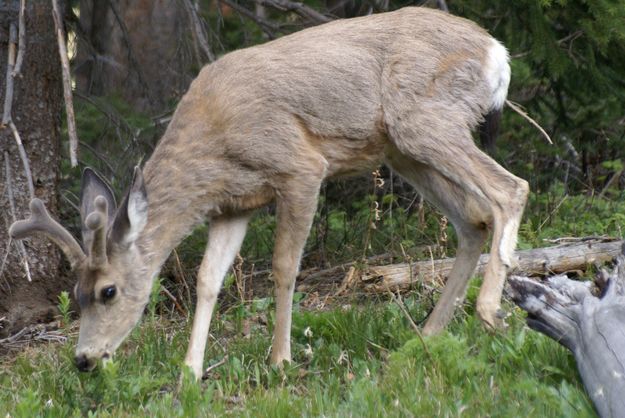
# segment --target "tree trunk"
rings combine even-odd
[[[171,101],[176,101],[187,89],[193,77],[191,66],[200,59],[194,58],[188,41],[193,25],[189,18],[189,11],[185,10],[183,1],[159,0],[80,0],[80,29],[78,39],[78,53],[74,64],[77,90],[89,95],[118,94],[138,111],[149,112],[161,112]]]
[[[603,417],[625,417],[625,331],[625,256],[619,255],[614,274],[603,273],[599,275],[597,297],[593,293],[592,282],[582,282],[571,280],[563,275],[550,277],[544,282],[539,282],[523,277],[513,277],[509,279],[510,288],[509,293],[517,304],[529,314],[527,320],[529,326],[557,341],[572,351],[575,357],[582,381],[598,412]]]
[[[62,107],[62,96],[61,71],[50,1],[27,1],[26,5],[25,56],[20,76],[15,78],[12,112],[12,119],[20,135],[30,162],[35,195],[44,201],[47,207],[55,214],[57,206],[57,186],[59,178],[60,134]],[[32,281],[27,281],[17,243],[13,242],[9,247],[8,227],[14,220],[9,201],[9,191],[13,194],[16,209],[15,215],[19,220],[27,215],[30,196],[24,169],[14,137],[7,126],[0,129],[0,255],[0,270],[7,253],[4,269],[0,276],[0,319],[0,335],[6,335],[31,322],[52,319],[55,309],[57,296],[61,290],[70,290],[71,280],[60,274],[61,259],[58,250],[48,239],[32,239],[24,242]],[[0,73],[3,80],[0,84],[0,92],[3,102],[6,95],[5,81],[6,76],[10,24],[18,25],[19,0],[13,0],[0,3]],[[5,167],[5,156],[7,156],[10,174],[8,179]]]

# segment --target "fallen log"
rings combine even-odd
[[[565,272],[586,270],[587,266],[612,260],[620,253],[623,241],[605,239],[601,240],[587,240],[581,239],[580,241],[551,247],[517,251],[515,254],[518,259],[518,265],[509,273],[526,276],[540,276]],[[395,264],[380,266],[368,266],[360,272],[360,280],[367,290],[385,292],[389,289],[400,289],[419,283],[430,283],[442,280],[447,277],[454,263],[455,258],[448,258],[434,260]],[[487,253],[480,257],[474,275],[482,275],[490,257]]]
[[[557,341],[573,352],[582,381],[598,412],[601,417],[625,417],[625,257],[622,253],[617,259],[616,267],[613,273],[600,272],[595,284],[589,281],[583,282],[572,280],[563,275],[552,276],[541,282],[525,277],[513,276],[508,279],[509,286],[508,293],[519,306],[528,312],[527,323],[531,328],[544,334]]]

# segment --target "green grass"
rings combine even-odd
[[[294,362],[282,370],[267,365],[273,307],[264,302],[238,306],[216,316],[206,355],[206,365],[225,361],[211,371],[208,380],[196,385],[186,374],[179,387],[180,371],[190,332],[184,320],[160,317],[150,312],[119,351],[113,363],[90,374],[79,373],[72,364],[74,340],[64,344],[37,345],[0,365],[0,416],[24,417],[39,416],[219,416],[223,415],[283,417],[302,416],[372,416],[591,416],[595,415],[579,381],[572,356],[555,342],[526,328],[519,310],[511,307],[510,328],[501,334],[487,333],[473,315],[470,302],[443,335],[420,340],[396,302],[379,301],[354,302],[349,306],[322,312],[303,310],[295,306],[292,337]],[[413,319],[418,322],[425,317],[428,304],[414,295],[403,300]],[[469,299],[474,299],[476,282],[469,291]]]

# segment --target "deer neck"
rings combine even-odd
[[[146,164],[144,171],[146,189],[148,197],[148,221],[139,239],[138,244],[144,254],[146,260],[149,277],[154,278],[159,272],[162,266],[176,246],[199,224],[205,221],[211,216],[213,209],[217,207],[214,203],[215,199],[210,195],[211,185],[207,184],[198,184],[197,179],[188,178],[193,175],[187,167],[183,168],[174,164],[168,164],[166,170],[161,169],[150,161]]]

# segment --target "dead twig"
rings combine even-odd
[[[210,48],[208,43],[206,31],[202,23],[198,14],[198,9],[192,4],[190,0],[183,0],[184,5],[190,20],[193,26],[193,30],[192,33],[194,37],[195,42],[195,46],[199,45],[209,62],[215,61],[215,57]],[[199,55],[198,58],[199,61]]]
[[[14,68],[12,74],[13,78],[20,74],[25,52],[25,36],[26,32],[25,17],[25,4],[26,0],[20,0],[20,6],[18,22],[18,49],[17,56]]]
[[[187,316],[187,313],[182,307],[179,303],[175,296],[164,287],[161,287],[161,291],[174,303],[174,305],[179,312],[185,317]]]
[[[182,264],[180,260],[179,255],[176,249],[174,248],[173,253],[176,263],[176,267],[179,271],[179,275],[175,275],[176,278],[178,278],[186,292],[187,299],[187,303],[190,304],[192,303],[191,292],[187,282]]]
[[[7,60],[6,83],[5,97],[2,121],[2,125],[6,126],[11,119],[12,107],[14,88],[14,80],[13,71],[15,66],[16,58],[17,26],[16,28],[15,23],[11,22],[9,28],[9,32],[8,55]]]
[[[445,0],[437,0],[437,7],[441,10],[445,12],[449,12],[449,10]]]
[[[64,334],[64,331],[58,329],[58,322],[56,321],[49,324],[38,324],[25,327],[16,333],[6,338],[0,339],[0,347],[8,349],[19,349],[35,341],[63,343],[67,341],[68,336]]]
[[[245,282],[242,269],[244,261],[243,257],[237,252],[232,268],[235,279],[235,282],[240,301],[242,304],[246,302],[245,295],[246,295]]]
[[[51,0],[53,8],[53,17],[57,34],[58,48],[62,66],[62,71],[63,87],[66,111],[70,150],[70,161],[72,167],[76,167],[78,163],[77,157],[78,139],[74,111],[71,84],[71,79],[69,63],[65,41],[65,37],[61,17],[57,0]]]
[[[603,198],[609,189],[614,183],[618,181],[623,173],[622,169],[615,172],[614,172],[601,191],[598,196],[599,198]]]
[[[18,340],[29,331],[28,328],[24,328],[22,329],[16,333],[8,337],[1,339],[0,340],[0,344],[4,345],[9,343],[13,343]]]
[[[28,158],[20,136],[18,131],[13,121],[9,120],[9,125],[16,143],[22,164],[24,169],[24,173],[27,180],[27,184],[29,192],[30,199],[33,199],[35,197],[34,186],[32,175]]]
[[[152,92],[143,74],[142,68],[139,64],[135,57],[131,43],[128,29],[122,18],[115,1],[109,0],[107,2],[122,32],[124,40],[126,44],[128,52],[127,56],[131,66],[136,71],[139,82],[143,88],[147,97],[150,102],[154,102]]]
[[[116,173],[116,171],[111,164],[102,153],[101,153],[89,144],[82,141],[79,141],[80,146],[82,147],[83,151],[86,150],[92,153],[94,157],[100,161],[101,163],[105,165],[108,170],[112,173]]]
[[[342,282],[339,288],[334,294],[335,297],[340,295],[345,291],[352,286],[355,280],[356,267],[353,264],[349,269]]]
[[[202,376],[202,380],[204,380],[208,379],[208,377],[209,373],[218,367],[224,364],[228,359],[228,355],[225,355],[221,360],[214,364],[206,368]]]
[[[538,228],[539,232],[550,220],[553,216],[559,209],[562,204],[569,198],[569,194],[562,196],[562,198],[555,207],[543,221],[539,226]]]
[[[242,15],[255,22],[268,37],[270,39],[275,39],[276,37],[275,32],[281,32],[280,26],[266,19],[264,19],[258,16],[253,12],[233,1],[229,0],[218,0],[219,2],[224,4],[228,6]]]
[[[396,296],[391,290],[387,288],[387,292],[388,292],[392,299],[397,305],[400,309],[409,322],[423,346],[425,352],[429,359],[432,360],[432,358],[422,334],[419,328],[412,318],[404,304],[400,296]]]
[[[332,21],[333,19],[324,15],[302,3],[289,1],[290,0],[255,0],[256,3],[262,6],[267,6],[282,11],[291,11],[302,17],[312,21],[317,24],[326,23]]]
[[[593,241],[600,241],[605,242],[616,241],[619,239],[605,235],[595,235],[593,236],[577,237],[573,237],[569,236],[556,238],[552,239],[543,239],[543,242],[548,242],[554,244],[558,244],[575,243]]]
[[[9,204],[12,218],[15,223],[16,220],[16,214],[15,204],[12,187],[10,163],[9,155],[6,150],[4,154],[5,164],[5,173],[6,187]],[[19,251],[22,257],[23,264],[26,277],[29,282],[32,282],[32,278],[30,272],[27,253],[24,245],[22,241],[18,241],[17,243]]]
[[[116,129],[125,131],[129,135],[133,136],[133,129],[123,117],[113,108],[109,106],[105,105],[99,100],[95,100],[91,97],[84,94],[79,91],[75,91],[74,96],[78,99],[84,101],[93,106],[97,110],[107,117],[108,121],[109,121],[114,125]]]
[[[8,242],[7,242],[5,254],[4,254],[2,262],[0,265],[0,277],[4,276],[3,275],[7,260],[8,260],[8,256],[10,252],[10,248],[12,243],[12,238],[9,236]],[[6,288],[9,292],[10,290],[10,286],[7,280],[5,278]]]
[[[326,269],[320,270],[316,267],[302,271],[298,276],[300,280],[308,282],[316,279],[323,278],[325,281],[329,277],[337,275],[349,270],[353,266],[362,262],[350,262],[342,264]],[[393,255],[389,253],[381,254],[367,258],[364,262],[365,266],[373,263],[385,262],[393,259]],[[252,276],[262,276],[271,274],[271,270],[259,270],[249,274]]]
[[[34,198],[34,187],[30,168],[28,158],[26,153],[18,131],[12,120],[12,107],[14,91],[14,84],[16,61],[16,44],[18,40],[17,28],[14,23],[10,23],[10,30],[8,50],[6,78],[5,97],[2,120],[2,126],[6,128],[7,124],[11,130],[17,146],[18,150],[24,169],[25,175],[27,180],[30,198]],[[21,45],[19,54],[21,54],[23,60],[23,45]],[[22,39],[20,42],[24,42]]]
[[[550,137],[544,129],[533,119],[518,105],[509,100],[504,101],[510,108],[521,116],[525,119],[532,125],[545,137],[549,144],[554,145]]]

